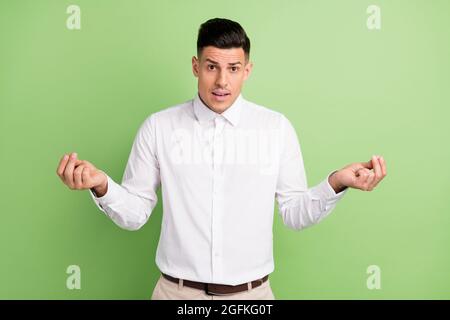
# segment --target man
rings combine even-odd
[[[386,176],[386,166],[383,157],[375,156],[368,162],[354,163],[332,172],[318,185],[308,189],[301,150],[295,130],[288,119],[280,113],[246,100],[241,95],[242,85],[251,73],[252,64],[249,60],[250,41],[241,26],[233,21],[215,18],[200,25],[197,43],[197,57],[192,58],[193,73],[198,79],[198,93],[194,99],[152,114],[141,125],[135,138],[121,184],[117,184],[105,173],[86,160],[78,160],[76,154],[65,155],[61,160],[56,173],[70,189],[81,190],[90,189],[92,198],[100,210],[106,213],[116,224],[125,229],[136,230],[145,224],[157,202],[157,189],[161,186],[163,202],[163,222],[155,261],[162,273],[153,292],[152,299],[274,299],[268,276],[274,269],[272,245],[273,210],[275,198],[284,223],[297,231],[317,223],[327,216],[349,188],[371,191]]]

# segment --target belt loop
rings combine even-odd
[[[248,291],[251,291],[252,287],[252,282],[251,281],[247,283],[248,289]]]
[[[183,279],[179,279],[178,284],[178,288],[181,289],[183,288]]]

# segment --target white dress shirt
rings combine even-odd
[[[337,194],[330,185],[327,178],[317,185],[308,189],[301,149],[295,130],[289,120],[283,114],[245,100],[241,94],[230,107],[221,114],[215,113],[204,104],[197,94],[194,99],[149,115],[141,125],[134,140],[121,184],[116,183],[108,175],[108,191],[103,197],[96,197],[94,193],[90,193],[97,206],[119,226],[128,230],[137,230],[147,222],[157,202],[157,190],[161,185],[163,212],[161,231],[156,257],[156,264],[161,271],[174,277],[201,282],[235,285],[258,279],[274,271],[273,250],[273,223],[275,198],[285,225],[296,230],[316,224],[329,214],[348,189]]]

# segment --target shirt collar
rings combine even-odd
[[[234,126],[238,124],[244,101],[241,93],[239,95],[230,107],[228,107],[225,111],[220,114],[213,111],[204,104],[200,97],[198,92],[193,100],[194,112],[197,120],[201,122],[210,120],[221,115],[225,118]]]

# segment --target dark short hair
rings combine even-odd
[[[234,21],[221,18],[213,18],[201,24],[198,34],[197,45],[197,55],[200,56],[203,48],[209,46],[213,46],[222,49],[239,48],[243,48],[247,60],[249,58],[250,50],[250,41],[241,25]]]

